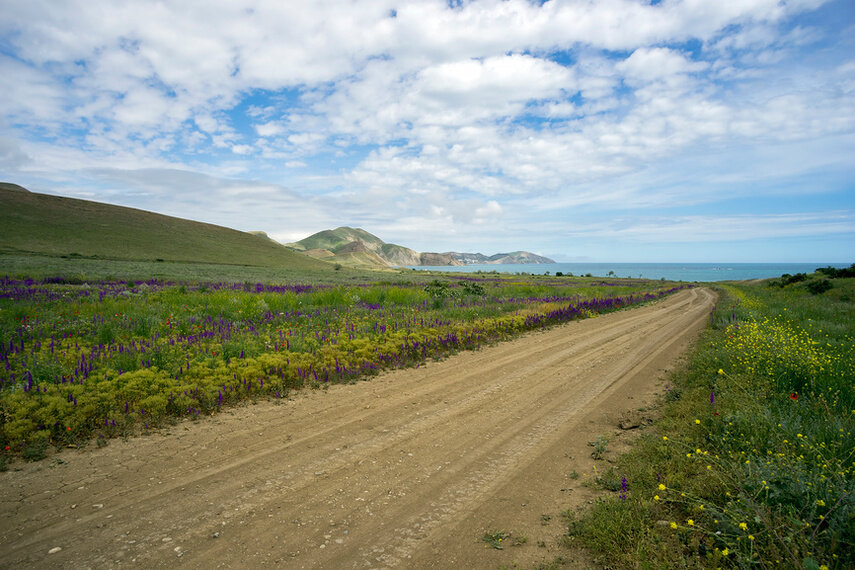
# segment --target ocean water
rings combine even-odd
[[[779,277],[783,274],[808,273],[814,272],[817,268],[831,266],[839,268],[847,267],[851,264],[827,263],[815,263],[565,263],[543,264],[477,264],[461,266],[433,266],[409,267],[413,269],[467,273],[484,272],[543,274],[554,275],[558,272],[579,276],[589,274],[600,277],[607,277],[611,271],[614,276],[653,279],[664,279],[673,281],[706,282],[757,279]]]

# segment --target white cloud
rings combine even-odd
[[[687,216],[671,218],[635,219],[616,219],[605,223],[577,224],[564,234],[571,238],[616,238],[630,242],[657,243],[682,243],[743,241],[750,240],[771,240],[781,238],[821,236],[832,234],[852,234],[855,230],[855,211],[824,211],[773,215]]]
[[[634,51],[631,56],[617,65],[616,69],[624,74],[627,79],[634,83],[642,84],[655,81],[668,81],[676,75],[702,71],[708,67],[707,63],[690,61],[686,56],[672,49],[657,47],[651,48],[640,48]]]
[[[231,151],[236,154],[243,155],[250,154],[254,150],[252,146],[240,144],[231,146]]]
[[[345,196],[348,201],[328,214],[366,220],[403,234],[405,219],[415,234],[434,226],[449,235],[474,237],[468,226],[510,224],[521,213],[585,207],[607,210],[633,204],[641,208],[664,208],[673,203],[713,203],[719,196],[761,192],[754,186],[734,189],[721,183],[723,169],[736,181],[775,179],[776,170],[800,180],[801,194],[813,192],[805,177],[822,171],[845,172],[855,126],[852,56],[821,21],[801,24],[798,17],[824,3],[819,0],[747,0],[740,2],[605,0],[593,2],[476,0],[452,9],[443,0],[279,2],[275,0],[188,2],[32,1],[3,3],[1,73],[8,78],[0,122],[0,166],[5,174],[68,181],[93,166],[170,173],[192,171],[217,178],[241,177],[297,187],[307,195]],[[727,157],[718,164],[697,157]],[[740,160],[739,151],[763,162]],[[829,153],[830,140],[845,146]],[[768,183],[762,193],[775,194]]]
[[[285,132],[286,128],[280,123],[276,122],[266,122],[268,123],[258,124],[254,126],[254,127],[259,136],[264,137],[269,137],[279,135]]]

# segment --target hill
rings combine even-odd
[[[534,264],[555,263],[554,260],[525,251],[516,251],[508,253],[498,253],[491,256],[487,256],[479,253],[468,253],[448,252],[447,254],[464,264]]]
[[[34,193],[14,184],[0,182],[0,254],[15,254],[121,260],[193,262],[295,269],[314,269],[333,270],[331,265],[294,252],[264,236],[259,236],[215,225],[182,219],[136,209],[77,199]]]
[[[455,252],[439,253],[424,252],[420,253],[405,247],[388,243],[360,228],[340,227],[333,230],[324,230],[299,241],[285,245],[312,257],[356,267],[399,266],[456,266],[470,264],[518,264],[555,263],[553,260],[524,251],[518,251],[487,256],[479,253],[459,253]]]
[[[360,228],[340,227],[333,230],[324,230],[299,241],[285,245],[312,257],[353,267],[365,267],[369,268],[403,266],[434,265],[462,265],[448,255],[435,253],[420,253],[405,247],[388,243]]]

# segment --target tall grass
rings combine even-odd
[[[606,497],[570,525],[568,540],[584,542],[616,567],[732,567],[855,568],[855,389],[855,343],[852,322],[855,304],[839,291],[851,287],[851,280],[838,280],[838,294],[812,295],[800,289],[738,285],[720,287],[720,301],[688,367],[671,380],[672,389],[666,396],[665,415],[654,434],[645,436],[634,450],[620,459],[612,475],[626,477],[631,491],[626,498]]]

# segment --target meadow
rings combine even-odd
[[[411,366],[461,350],[474,349],[524,332],[660,298],[683,286],[661,282],[496,275],[441,277],[409,272],[378,274],[396,281],[353,281],[357,272],[327,271],[326,282],[303,283],[278,279],[262,282],[111,278],[98,272],[105,262],[75,260],[75,272],[35,278],[20,276],[0,278],[0,457],[4,464],[11,458],[41,459],[51,447],[77,446],[152,429],[178,420],[213,414],[227,406],[258,397],[286,398],[292,390],[362,380],[385,369]],[[123,269],[139,276],[139,268],[128,266]],[[147,267],[170,265],[152,261]]]
[[[567,514],[570,521],[567,543],[591,547],[609,567],[705,567],[762,568],[777,567],[819,569],[855,567],[855,389],[855,278],[827,279],[820,273],[810,276],[787,276],[766,283],[717,285],[720,298],[710,323],[685,369],[670,378],[661,421],[597,480],[610,493],[582,515]]]

